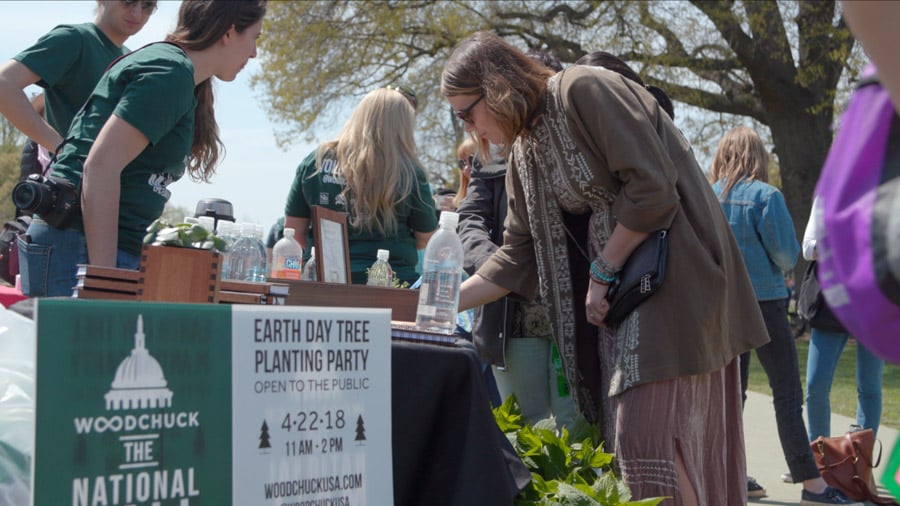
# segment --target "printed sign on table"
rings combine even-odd
[[[392,497],[389,310],[139,303],[49,299],[37,303],[36,428],[32,505],[62,504],[75,506],[138,505],[154,506],[331,504],[336,505],[390,504]]]

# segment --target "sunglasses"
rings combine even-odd
[[[474,155],[470,155],[465,159],[459,159],[458,162],[458,166],[460,170],[464,170],[467,167],[473,167]]]
[[[395,91],[403,95],[411,104],[416,111],[418,108],[418,102],[416,94],[414,90],[408,86],[404,85],[389,85],[384,88],[390,90]]]
[[[462,121],[467,124],[474,124],[472,120],[472,113],[474,108],[486,95],[482,94],[466,108],[454,111],[455,116]]]
[[[132,8],[137,5],[140,5],[141,9],[145,12],[153,12],[157,7],[157,0],[121,0],[122,4],[127,8]]]

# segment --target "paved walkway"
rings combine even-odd
[[[744,410],[744,427],[748,461],[748,474],[754,477],[767,491],[768,497],[750,500],[750,505],[797,505],[800,501],[802,486],[798,484],[788,484],[781,481],[780,475],[788,471],[778,437],[773,405],[771,396],[748,391],[748,396]],[[880,483],[881,474],[898,437],[898,430],[881,426],[877,438],[881,440],[884,449],[880,466],[875,469],[876,480]],[[847,417],[833,414],[831,422],[832,431],[836,433],[846,431],[855,420]],[[882,489],[879,494],[887,495],[886,491]]]

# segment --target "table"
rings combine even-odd
[[[394,505],[495,505],[512,504],[515,496],[531,479],[529,472],[493,419],[477,353],[470,343],[462,341],[455,347],[399,342],[392,342],[392,418]]]

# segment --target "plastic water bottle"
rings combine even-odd
[[[373,264],[368,271],[367,285],[383,287],[393,287],[393,271],[388,261],[389,257],[389,251],[384,249],[377,249],[377,259]]]
[[[264,246],[260,248],[261,240],[257,238],[257,225],[252,223],[242,223],[238,225],[239,231],[238,237],[226,254],[223,272],[228,274],[226,278],[223,273],[223,279],[259,282],[265,281],[266,265],[266,255]]]
[[[302,271],[302,257],[303,253],[301,245],[294,239],[295,231],[293,228],[285,228],[283,237],[277,241],[273,248],[273,259],[270,271],[270,277],[279,279],[300,280]]]
[[[310,258],[303,267],[301,279],[307,281],[317,281],[316,262],[316,253],[315,248],[313,245],[310,249]]]
[[[268,271],[268,255],[266,246],[264,240],[265,229],[262,224],[254,223],[252,236],[254,240],[254,243],[263,261],[258,265],[254,265],[252,271],[252,277],[247,281],[261,282],[265,282]]]
[[[228,263],[229,253],[233,247],[233,245],[236,240],[235,224],[233,222],[223,221],[218,224],[216,231],[216,233],[220,239],[221,238],[224,243],[224,247],[220,252],[223,258],[222,262],[221,279],[225,280],[230,278]]]
[[[416,325],[420,328],[428,331],[453,334],[456,328],[460,286],[463,262],[463,249],[456,231],[458,220],[458,213],[443,211],[440,216],[440,228],[430,239],[425,250],[423,262],[422,284],[419,290]]]

